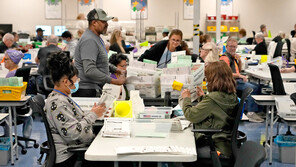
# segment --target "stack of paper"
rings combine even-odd
[[[104,123],[104,124],[102,132],[102,137],[107,137],[124,138],[128,138],[130,137],[131,129],[130,127],[131,119],[121,118],[105,118]]]
[[[196,155],[196,153],[195,148],[184,147],[176,146],[127,146],[125,147],[120,147],[116,148],[116,153],[119,154],[149,154],[158,153],[175,154],[183,154],[192,155]]]

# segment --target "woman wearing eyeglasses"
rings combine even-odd
[[[93,108],[89,111],[83,111],[77,103],[69,96],[73,93],[78,90],[79,84],[78,71],[71,62],[70,58],[66,54],[62,52],[55,52],[50,55],[48,59],[48,65],[54,86],[53,91],[49,95],[46,101],[45,108],[46,113],[47,117],[53,137],[55,145],[56,151],[56,162],[55,166],[74,166],[77,157],[72,153],[67,151],[67,148],[72,147],[82,147],[87,145],[91,143],[94,137],[92,126],[95,122],[98,117],[102,116],[105,111],[105,104],[98,105],[94,104]]]
[[[181,43],[183,34],[181,30],[177,29],[173,29],[175,30],[172,30],[169,36],[169,40],[163,40],[159,42],[154,45],[148,50],[147,50],[142,54],[138,60],[139,61],[143,61],[143,59],[147,59],[152,60],[157,62],[157,67],[160,68],[166,68],[168,63],[172,62],[171,61],[171,53],[177,51],[181,51],[182,49],[180,45]]]

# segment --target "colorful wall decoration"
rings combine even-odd
[[[147,19],[148,17],[148,11],[147,0],[131,0],[131,17],[132,19],[136,19],[137,18],[137,14],[139,15],[140,13],[142,17],[141,18],[143,19]]]
[[[183,0],[183,15],[184,19],[193,19],[194,9],[194,0]]]
[[[62,0],[45,0],[45,18],[48,19],[61,19],[62,13]]]
[[[88,13],[88,12],[95,8],[95,0],[78,0],[78,14],[80,13],[84,13],[86,16]]]

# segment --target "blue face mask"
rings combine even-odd
[[[63,40],[63,44],[64,43],[68,44],[68,41],[67,40]]]
[[[77,91],[79,88],[79,82],[75,82],[77,83],[74,83],[75,87],[75,89],[71,89],[68,87],[70,90],[71,94],[77,92]]]

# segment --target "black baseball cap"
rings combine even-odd
[[[103,10],[99,8],[95,9],[94,9],[89,12],[87,16],[87,20],[90,21],[95,20],[108,21],[114,18],[115,17],[109,16],[107,16],[107,13]]]
[[[45,31],[41,28],[38,28],[36,31],[36,32],[43,31]]]

